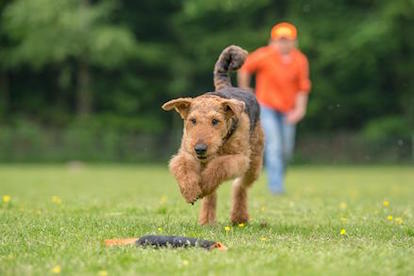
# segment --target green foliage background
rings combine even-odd
[[[410,160],[413,153],[414,105],[414,69],[413,52],[414,2],[410,0],[295,1],[245,0],[150,0],[137,1],[81,0],[2,0],[0,4],[0,161],[62,161],[76,159],[86,160],[131,161],[165,159],[176,147],[181,125],[176,115],[163,113],[159,108],[163,102],[173,97],[194,96],[213,89],[212,70],[215,60],[222,49],[229,44],[237,44],[251,51],[267,44],[270,28],[279,21],[286,20],[297,25],[299,32],[299,47],[309,57],[313,86],[307,117],[299,126],[298,161],[353,161]],[[318,152],[306,151],[308,147],[318,148]]]

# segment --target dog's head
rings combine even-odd
[[[215,96],[200,96],[195,98],[180,98],[172,100],[164,104],[162,108],[167,111],[175,109],[180,115],[184,121],[184,132],[182,144],[183,148],[202,162],[205,162],[215,155],[227,138],[230,131],[241,115],[245,108],[244,102],[232,99],[226,99]]]

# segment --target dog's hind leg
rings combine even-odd
[[[244,223],[248,221],[249,217],[247,207],[247,190],[257,178],[258,176],[252,174],[249,170],[245,175],[234,180],[232,187],[232,200],[231,221],[233,224]]]
[[[232,187],[232,199],[231,222],[234,224],[243,223],[247,222],[249,218],[247,206],[247,190],[254,182],[258,177],[260,173],[261,163],[259,167],[251,167],[245,175],[234,180]]]
[[[248,188],[243,185],[244,180],[243,177],[238,177],[240,178],[235,179],[233,183],[232,194],[232,199],[231,222],[234,224],[243,223],[248,221],[247,202],[247,189]]]
[[[247,191],[250,186],[257,180],[261,172],[263,159],[263,148],[264,136],[260,124],[255,128],[254,134],[252,138],[251,145],[252,153],[251,155],[250,166],[246,173],[241,177],[234,180],[233,184],[232,197],[232,201],[231,222],[234,224],[243,223],[247,222],[249,218],[247,206]]]
[[[201,225],[214,224],[216,219],[216,208],[217,196],[215,191],[209,195],[205,196],[202,201],[199,218],[199,224]]]

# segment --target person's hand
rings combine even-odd
[[[296,108],[294,109],[288,113],[287,112],[286,118],[287,122],[291,124],[296,124],[304,118],[305,114],[306,113],[304,109],[300,108]]]

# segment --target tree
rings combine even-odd
[[[76,65],[76,79],[77,83],[76,96],[77,111],[79,115],[85,115],[91,112],[93,94],[91,90],[91,79],[90,66],[104,67],[108,69],[118,67],[125,61],[135,55],[136,44],[134,36],[128,28],[110,24],[109,19],[115,8],[113,4],[104,1],[97,4],[92,4],[87,0],[16,0],[6,7],[3,16],[4,29],[8,36],[16,44],[8,49],[7,60],[7,66],[14,67],[24,64],[29,65],[35,69],[39,69],[46,65],[53,64],[62,64],[74,61]]]

